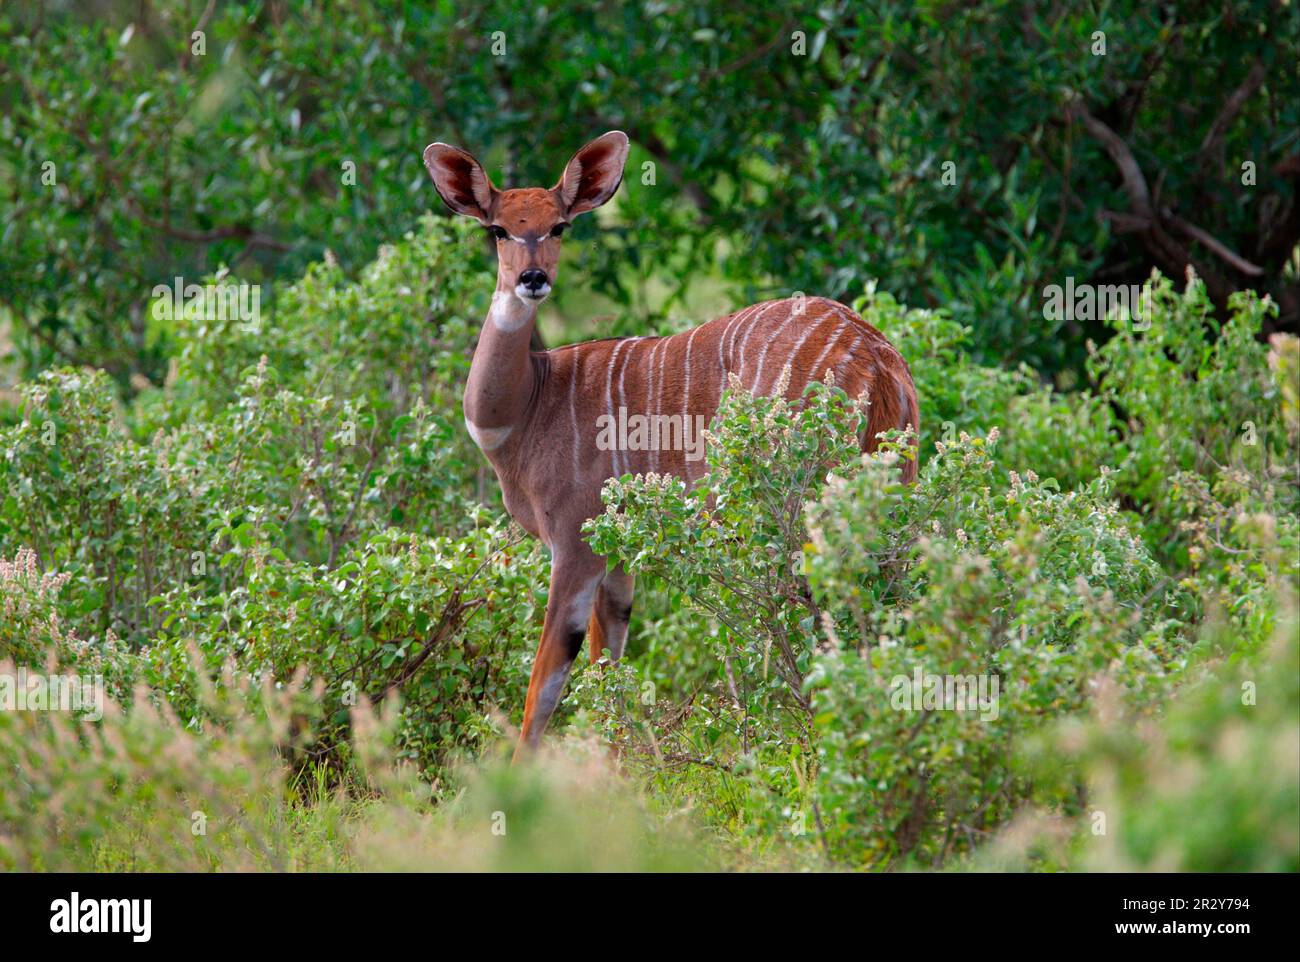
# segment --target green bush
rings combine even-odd
[[[1105,477],[1068,494],[1031,474],[1002,486],[993,469],[996,432],[988,440],[963,438],[928,463],[916,487],[903,489],[887,466],[870,461],[853,478],[835,478],[808,514],[811,544],[805,555],[808,575],[829,638],[810,679],[819,736],[819,798],[824,832],[831,852],[845,860],[887,864],[902,857],[935,867],[1008,817],[1029,789],[1013,768],[1016,739],[1055,715],[1076,711],[1088,704],[1090,678],[1115,663],[1120,678],[1141,702],[1158,698],[1178,651],[1176,597],[1143,543],[1109,501]],[[901,685],[948,681],[983,685],[978,705],[897,698]]]
[[[1158,716],[1136,714],[1125,707],[1112,678],[1101,677],[1092,710],[1046,730],[1026,745],[1025,762],[1039,782],[1084,782],[1091,787],[1088,803],[1075,818],[1063,819],[1029,807],[973,863],[984,869],[1022,869],[1044,864],[1083,871],[1239,872],[1300,870],[1300,830],[1295,815],[1300,806],[1300,630],[1292,611],[1279,625],[1275,635],[1258,660],[1218,659],[1208,662]],[[1235,649],[1231,629],[1210,625],[1209,647],[1225,651]]]
[[[514,707],[527,686],[530,651],[542,608],[534,592],[547,578],[537,549],[489,523],[466,537],[433,539],[394,530],[376,535],[331,569],[291,561],[252,534],[231,533],[237,547],[227,556],[246,568],[243,588],[185,612],[144,654],[146,678],[184,714],[199,710],[193,700],[188,649],[196,642],[211,671],[228,659],[251,678],[284,681],[303,670],[306,683],[321,683],[322,717],[316,734],[322,749],[339,748],[346,739],[351,707],[363,696],[376,701],[390,694],[402,696],[401,756],[435,775],[456,750],[482,751],[489,736],[497,732],[489,714]]]
[[[996,424],[1003,434],[997,468],[1004,477],[1007,470],[1034,470],[1069,489],[1098,477],[1102,467],[1115,465],[1120,459],[1113,415],[1107,399],[1086,390],[1064,393],[1053,389],[1024,364],[1014,369],[981,365],[971,355],[973,330],[954,321],[947,310],[909,308],[872,283],[853,306],[867,321],[885,333],[910,362],[921,406],[920,449],[927,456],[937,442],[954,443],[962,432],[980,434]]]
[[[1223,325],[1215,319],[1203,282],[1191,275],[1183,293],[1176,292],[1170,280],[1156,275],[1143,290],[1149,304],[1148,330],[1137,332],[1133,321],[1115,321],[1115,335],[1094,352],[1088,367],[1100,386],[1100,395],[1117,410],[1119,491],[1142,511],[1152,545],[1167,553],[1185,548],[1187,539],[1175,522],[1184,510],[1179,497],[1168,497],[1170,482],[1191,473],[1210,479],[1229,471],[1257,478],[1277,499],[1279,508],[1295,514],[1300,500],[1280,399],[1281,387],[1268,363],[1268,347],[1255,337],[1265,319],[1278,313],[1274,303],[1245,293],[1232,298],[1232,313]]]

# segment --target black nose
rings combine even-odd
[[[529,291],[537,291],[548,284],[548,276],[544,271],[535,268],[531,268],[522,272],[519,277],[519,282],[525,286]]]

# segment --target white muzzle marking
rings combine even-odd
[[[522,284],[517,284],[515,290],[516,297],[526,304],[534,307],[546,298],[552,290],[551,286],[548,282],[534,292]]]

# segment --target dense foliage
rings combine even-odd
[[[1103,332],[1102,318],[1044,319],[1043,289],[1073,276],[1099,283],[1141,283],[1153,266],[1174,277],[1192,260],[1224,320],[1232,290],[1269,291],[1281,306],[1280,329],[1300,332],[1300,267],[1289,260],[1300,237],[1300,109],[1293,67],[1300,58],[1300,10],[1285,1],[1069,4],[906,2],[560,4],[359,2],[191,4],[156,0],[73,5],[72,13],[26,3],[0,11],[0,273],[26,373],[63,361],[107,368],[124,387],[133,373],[158,383],[178,343],[144,311],[154,285],[231,266],[257,280],[294,277],[328,248],[352,272],[431,204],[419,151],[437,139],[477,152],[501,186],[552,185],[574,147],[607,128],[624,128],[635,143],[617,225],[596,244],[593,224],[579,223],[565,270],[617,300],[616,332],[642,332],[709,267],[743,287],[748,303],[766,291],[806,290],[843,298],[880,277],[907,303],[947,307],[971,332],[976,357],[1078,371],[1085,338]],[[562,287],[560,307],[585,323],[592,312]]]
[[[1296,678],[1265,663],[1293,656],[1300,539],[1295,340],[1278,336],[1270,348],[1250,336],[1272,305],[1242,294],[1222,331],[1197,278],[1182,292],[1155,276],[1151,329],[1135,333],[1127,321],[1088,361],[1098,392],[1058,394],[1028,375],[979,365],[964,352],[968,333],[941,311],[909,309],[873,287],[857,306],[910,357],[941,357],[944,367],[915,364],[928,413],[917,485],[901,485],[898,460],[913,453],[901,435],[867,458],[853,442],[868,400],[817,384],[797,406],[731,388],[709,434],[710,475],[690,491],[676,478],[626,477],[607,484],[608,511],[588,525],[593,546],[641,574],[642,593],[628,660],[577,673],[568,710],[555,725],[611,743],[659,820],[689,802],[698,831],[734,841],[712,864],[755,858],[785,863],[942,866],[965,854],[1046,865],[1111,858],[1149,865],[1179,840],[1153,815],[1108,856],[1059,839],[1103,804],[1089,766],[1123,766],[1176,809],[1197,797],[1165,785],[1149,745],[1184,751],[1188,716],[1239,729],[1259,753],[1279,750]],[[546,585],[545,556],[511,527],[496,500],[477,501],[482,479],[452,412],[474,330],[451,300],[469,304],[474,232],[430,218],[351,281],[326,261],[280,294],[271,324],[255,335],[221,323],[175,322],[185,346],[166,384],[123,406],[102,371],[53,369],[23,387],[19,420],[2,431],[0,537],[5,553],[0,659],[104,677],[117,708],[89,732],[66,718],[2,713],[6,766],[27,773],[41,747],[110,738],[114,755],[78,761],[78,752],[0,788],[10,862],[27,865],[112,864],[138,850],[158,864],[303,865],[294,832],[327,832],[330,818],[418,825],[430,797],[376,786],[396,764],[420,775],[433,790],[435,828],[476,775],[457,759],[498,755],[501,732],[518,721]],[[157,839],[145,843],[160,798],[127,787],[156,781],[253,811],[240,825],[296,825],[271,845],[226,837],[214,852]],[[977,712],[898,707],[892,688],[915,675],[999,680]],[[1279,866],[1272,816],[1225,857],[1221,844],[1176,849],[1180,865]],[[129,781],[59,818],[40,805],[111,764]],[[386,754],[377,774],[363,764],[364,705],[395,695],[402,706],[384,722]],[[1192,704],[1233,672],[1253,678],[1261,709]],[[1085,727],[1101,692],[1142,724],[1124,728],[1128,744]],[[290,734],[265,728],[267,686],[292,689]],[[1210,786],[1240,761],[1208,750],[1200,762]],[[1011,823],[1026,840],[1016,852],[981,847]],[[536,793],[514,773],[483,791]],[[368,848],[331,850],[341,864],[369,864]],[[1274,806],[1296,805],[1295,783],[1278,782]],[[281,772],[256,752],[278,743]],[[1047,816],[1066,826],[1053,836],[1036,827]],[[659,860],[657,843],[627,858]]]

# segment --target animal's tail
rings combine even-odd
[[[894,429],[905,431],[910,428],[913,434],[911,442],[914,456],[905,458],[901,467],[902,479],[906,484],[913,484],[918,476],[919,465],[917,460],[919,427],[919,407],[914,384],[905,362],[899,358],[900,368],[877,382],[877,390],[872,398],[863,438],[863,450],[870,453],[879,448],[878,434]]]

